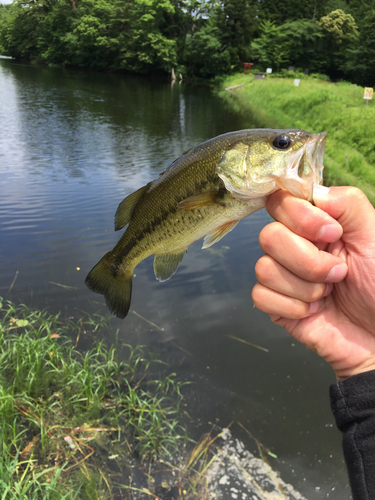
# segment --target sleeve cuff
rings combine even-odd
[[[375,370],[352,376],[344,380],[340,380],[330,386],[330,396],[331,406],[336,422],[337,427],[342,431],[354,421],[359,422],[364,420],[373,415],[375,410]]]

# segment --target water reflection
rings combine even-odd
[[[85,274],[117,241],[120,235],[113,231],[113,220],[118,203],[126,196],[154,178],[184,151],[215,135],[256,125],[253,117],[233,113],[207,89],[164,83],[156,80],[37,68],[0,61],[0,261],[1,271],[0,294],[39,307],[48,306],[53,313],[64,309],[72,316],[82,310],[107,314],[102,296],[93,294],[84,285]],[[243,221],[213,248],[202,252],[200,242],[193,244],[175,276],[166,283],[158,283],[153,276],[152,258],[146,259],[135,270],[132,309],[165,329],[157,331],[133,313],[124,321],[113,318],[111,325],[127,341],[153,345],[180,376],[196,382],[192,390],[194,398],[188,399],[189,412],[202,422],[196,434],[209,430],[208,421],[218,420],[221,426],[239,420],[280,458],[273,465],[309,499],[349,499],[345,468],[343,463],[339,433],[333,428],[327,392],[334,375],[313,353],[298,345],[281,329],[272,324],[266,316],[252,307],[250,296],[254,281],[254,264],[261,253],[257,241],[259,231],[270,219],[265,211],[260,211]],[[233,335],[268,349],[268,354],[227,336]],[[252,447],[254,443],[237,427],[236,433]],[[17,271],[18,275],[11,294],[7,293]],[[58,287],[54,283],[72,286],[75,290]]]

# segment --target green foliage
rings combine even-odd
[[[158,0],[136,0],[130,3],[129,18],[129,22],[127,26],[127,33],[123,35],[122,39],[123,43],[121,49],[119,67],[132,70],[139,72],[144,72],[153,68],[161,69],[168,72],[177,64],[177,44],[176,39],[169,38],[166,34],[168,26],[168,18],[174,14],[175,8],[169,0],[160,1]]]
[[[324,13],[325,1],[323,0],[316,0],[312,2],[309,0],[262,0],[260,3],[260,10],[259,14],[262,20],[267,19],[274,21],[278,24],[282,24],[288,21],[293,21],[301,19],[314,20],[319,18]]]
[[[316,59],[317,51],[317,44],[319,40],[323,36],[319,27],[315,22],[303,19],[284,23],[284,24],[277,26],[275,22],[267,20],[261,23],[260,28],[260,37],[254,40],[252,44],[253,52],[260,62],[277,70],[283,65],[290,64],[296,66],[313,67]]]
[[[223,50],[222,45],[219,39],[220,35],[218,28],[207,24],[191,35],[187,35],[185,50],[185,62],[191,74],[203,77],[211,77],[217,74],[228,72],[230,69],[230,55],[228,49]]]
[[[375,10],[369,9],[360,21],[358,42],[346,48],[341,61],[340,68],[354,83],[358,83],[367,86],[373,86],[375,82],[375,32],[374,28],[375,24]]]
[[[322,64],[322,69],[329,70],[334,77],[339,77],[347,73],[345,62],[348,56],[348,50],[352,49],[356,46],[359,36],[357,26],[354,19],[350,14],[346,14],[343,10],[338,9],[322,17],[318,23],[324,35],[326,52],[325,55],[325,65]]]
[[[94,348],[81,353],[69,337],[77,338],[83,328],[88,333],[90,329],[97,330],[102,318],[82,318],[77,322],[62,320],[59,316],[13,304],[0,298],[0,488],[1,498],[13,500],[33,500],[110,498],[112,489],[108,473],[118,481],[131,473],[131,465],[134,455],[151,470],[152,464],[162,456],[170,461],[170,456],[181,451],[187,441],[184,430],[178,421],[182,384],[176,381],[173,373],[160,379],[149,375],[150,367],[154,371],[161,362],[154,359],[147,359],[142,346],[133,347],[119,344],[115,347],[106,347],[103,341],[97,342]]]
[[[241,67],[242,62],[251,60],[251,42],[259,23],[257,15],[257,10],[256,3],[248,0],[223,0],[218,6],[216,10],[217,21],[216,23],[222,35],[222,43],[228,50],[230,54],[230,63],[232,67]]]
[[[170,75],[172,68],[186,76],[209,78],[242,69],[242,62],[255,62],[277,70],[291,66],[309,68],[311,72],[328,74],[332,79],[345,78],[366,85],[374,79],[374,6],[356,0],[316,0],[312,2],[305,0],[190,0],[29,0],[14,0],[13,5],[0,7],[0,50],[3,54],[19,59],[41,62],[51,65],[90,67],[99,69],[122,70],[140,73],[159,72]]]
[[[354,18],[350,15],[339,9],[331,12],[327,15],[322,17],[318,23],[318,24],[331,40],[332,43],[338,45],[354,43],[358,38],[358,30]]]
[[[289,63],[296,67],[307,67],[313,69],[319,66],[321,54],[321,41],[323,37],[323,34],[317,23],[311,20],[303,19],[285,23],[282,27],[288,40],[290,49],[289,52]]]
[[[0,18],[0,39],[4,54],[17,58],[40,59],[49,64],[84,66],[99,68],[126,69],[141,72],[158,69],[169,72],[177,62],[176,48],[177,44],[176,40],[168,36],[169,21],[175,12],[175,8],[169,0],[137,0],[133,1],[89,0],[81,0],[72,4],[69,0],[63,0],[48,4],[34,1],[26,4],[15,3],[8,18]]]
[[[326,15],[334,11],[339,9],[345,12],[345,13],[349,13],[350,9],[350,7],[346,1],[347,0],[330,0],[324,4],[324,15]]]
[[[288,42],[287,33],[273,21],[266,20],[261,23],[260,28],[261,36],[252,42],[252,48],[254,56],[261,62],[268,66],[278,69],[289,60],[290,50],[290,43]]]

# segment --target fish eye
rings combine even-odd
[[[276,137],[273,142],[273,146],[277,149],[283,150],[287,149],[290,145],[291,144],[291,140],[287,135],[283,134],[281,135]]]

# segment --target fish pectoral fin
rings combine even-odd
[[[199,208],[207,206],[214,206],[216,205],[221,206],[225,206],[225,203],[223,202],[223,198],[225,191],[210,191],[191,196],[181,201],[177,206],[178,208],[191,209]]]
[[[155,276],[157,280],[162,282],[167,280],[171,278],[173,274],[177,271],[178,267],[188,249],[184,249],[184,250],[178,253],[171,253],[159,255],[155,255],[154,260],[154,270]]]
[[[205,236],[203,243],[202,249],[204,249],[208,248],[219,241],[220,240],[237,225],[239,221],[235,220],[236,221],[231,221],[220,226],[216,228]]]
[[[139,200],[149,187],[151,183],[148,184],[126,197],[119,205],[116,212],[115,217],[115,231],[119,230],[126,226],[130,221],[135,207]]]

